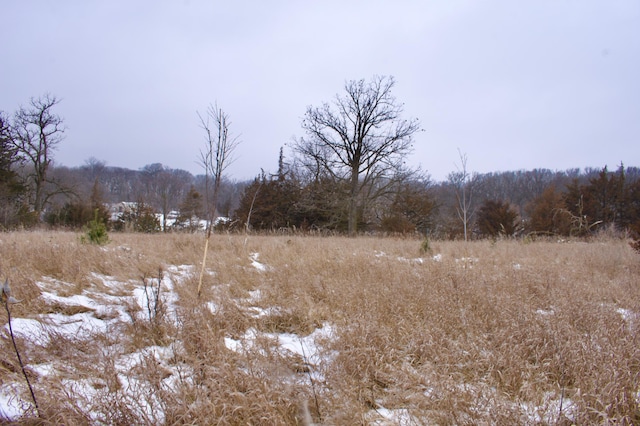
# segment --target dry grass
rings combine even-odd
[[[202,236],[113,234],[106,248],[81,244],[73,233],[20,232],[0,234],[0,278],[9,277],[15,296],[25,301],[13,307],[12,317],[41,320],[52,313],[103,318],[109,327],[81,335],[63,334],[50,327],[47,342],[19,338],[43,415],[37,420],[26,403],[22,424],[318,424],[382,424],[384,409],[404,414],[409,424],[636,424],[640,423],[640,257],[622,240],[606,240],[591,242],[434,242],[431,255],[420,254],[420,241],[408,239],[284,237],[213,235],[201,299],[196,298],[197,274],[176,276],[169,267],[200,264],[204,242]],[[164,300],[160,314],[152,318],[131,296],[145,278],[157,276],[159,267],[174,286],[177,301]],[[316,339],[322,353],[318,362],[281,349],[275,336],[282,332],[303,338],[324,325],[330,325],[333,334]],[[0,347],[0,385],[24,395],[25,391],[4,329]],[[41,296],[44,291],[63,297],[82,294],[102,303],[115,302],[113,310],[54,302]],[[243,344],[243,350],[230,350],[229,339]],[[256,269],[255,260],[266,268]]]

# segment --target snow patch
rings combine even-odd
[[[541,423],[546,424],[554,424],[558,423],[560,414],[573,423],[577,408],[571,399],[567,398],[558,398],[555,393],[549,392],[545,394],[542,404],[538,406],[526,403],[520,403],[520,407],[527,417],[533,424],[537,424]]]
[[[616,311],[622,318],[624,320],[627,322],[634,320],[636,316],[631,310],[623,308],[617,308]]]
[[[398,259],[399,261],[407,263],[422,264],[424,263],[424,259],[422,258],[414,258],[410,259],[402,257],[398,257]]]
[[[18,397],[19,393],[15,386],[10,386],[6,383],[3,383],[3,388],[0,392],[0,418],[4,418],[8,420],[13,420],[18,419],[29,405]]]
[[[252,262],[252,266],[258,270],[258,271],[263,272],[270,270],[271,269],[267,266],[263,264],[258,261],[259,257],[259,253],[255,252],[256,253],[251,253],[249,257]]]
[[[406,426],[424,424],[410,414],[408,410],[404,409],[389,409],[379,406],[379,407],[368,412],[366,416],[371,425],[386,426]]]
[[[49,336],[41,322],[34,319],[12,318],[11,325],[14,335],[18,336],[35,343],[39,343],[46,345],[49,341]],[[9,331],[9,326],[7,323],[4,328],[8,334]]]
[[[262,297],[262,293],[260,289],[256,289],[258,290],[249,291],[250,298],[247,300],[251,303],[255,303],[259,301]]]
[[[474,264],[479,262],[479,259],[474,257],[463,257],[461,258],[457,258],[456,257],[455,262],[464,268],[470,269],[473,268]]]
[[[63,305],[73,306],[73,305],[85,307],[93,310],[98,308],[100,305],[98,304],[92,299],[84,295],[75,295],[67,297],[62,297],[52,293],[46,292],[41,292],[41,297],[49,302],[56,302]]]

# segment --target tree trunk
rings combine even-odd
[[[358,169],[359,164],[351,168],[351,178],[349,206],[348,217],[348,234],[353,237],[357,235],[357,221],[358,217],[357,212],[358,207],[357,202],[359,178]]]

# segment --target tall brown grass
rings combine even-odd
[[[204,237],[196,235],[111,234],[112,241],[104,247],[83,244],[73,233],[18,232],[0,234],[0,274],[9,278],[16,298],[25,300],[12,308],[14,318],[36,318],[51,312],[71,313],[73,308],[53,304],[40,297],[44,286],[60,295],[86,294],[95,298],[126,297],[141,280],[173,265],[194,265],[194,274],[174,284],[178,297],[174,321],[168,313],[151,322],[131,302],[129,319],[114,322],[106,332],[95,332],[89,338],[66,335],[51,330],[48,344],[39,344],[23,337],[20,343],[33,378],[42,419],[36,419],[27,408],[18,424],[310,424],[368,424],[381,420],[382,409],[402,410],[417,424],[636,424],[640,423],[640,258],[625,241],[612,239],[592,242],[432,242],[432,254],[421,253],[419,239],[213,235],[210,242],[206,274],[200,299],[196,294]],[[303,337],[328,323],[333,333],[318,340],[323,359],[321,363],[280,349],[273,336],[283,332]],[[0,384],[22,389],[5,331],[0,342]],[[118,364],[131,355],[140,358],[135,367],[126,372]],[[96,273],[122,283],[120,288],[105,286]],[[224,339],[244,342],[244,350],[229,350]],[[263,272],[252,266],[252,253],[259,253],[257,260],[267,267]],[[116,313],[88,311],[96,317],[115,318]],[[45,375],[38,366],[47,364],[51,371]]]

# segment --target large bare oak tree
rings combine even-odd
[[[395,83],[393,77],[377,76],[368,82],[364,80],[350,81],[345,84],[345,92],[343,96],[337,95],[332,104],[326,103],[319,107],[308,107],[302,124],[307,136],[296,141],[294,149],[302,156],[306,164],[314,164],[318,172],[327,173],[335,179],[348,184],[348,231],[351,236],[357,234],[358,210],[362,205],[378,195],[379,191],[371,190],[382,182],[388,182],[401,173],[404,160],[411,152],[413,135],[420,130],[418,119],[401,119],[403,108],[391,93]]]
[[[11,130],[11,139],[19,155],[25,158],[31,167],[27,175],[29,183],[32,188],[32,209],[39,217],[51,194],[46,192],[45,187],[48,182],[48,174],[52,159],[53,150],[62,140],[65,129],[62,118],[53,111],[54,107],[61,101],[54,96],[47,94],[38,98],[31,98],[28,106],[20,108],[15,114]]]

